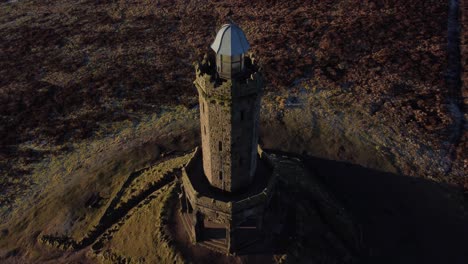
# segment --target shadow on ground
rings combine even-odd
[[[325,190],[333,195],[352,217],[360,233],[362,247],[359,251],[349,263],[369,264],[374,263],[384,264],[397,263],[422,263],[435,264],[444,263],[459,264],[468,263],[468,253],[465,249],[468,244],[468,218],[465,212],[466,200],[461,189],[427,180],[379,171],[348,163],[305,156],[297,156],[291,153],[272,150],[265,150],[281,156],[297,157],[301,159],[307,170],[321,181]],[[296,251],[289,246],[287,252],[279,252],[275,250],[243,256],[229,257],[198,246],[193,246],[187,241],[183,232],[175,230],[176,239],[185,243],[178,247],[186,258],[200,264],[210,260],[219,263],[277,263],[272,259]],[[289,256],[287,263],[293,263],[297,261],[317,263],[342,263],[333,258],[336,254],[312,248],[324,244],[323,238],[296,233],[297,238],[306,236],[308,241],[302,242],[303,248],[293,256]],[[339,231],[329,226],[339,239],[343,239]],[[302,206],[305,200],[296,200],[297,207]],[[308,219],[307,224],[313,225],[317,220]],[[301,231],[290,230],[290,234]],[[312,195],[307,198],[313,199]]]
[[[467,216],[465,212],[466,200],[461,190],[454,187],[418,178],[409,177],[382,172],[347,163],[308,157],[304,157],[304,163],[313,172],[317,173],[329,189],[352,215],[355,221],[361,228],[363,242],[368,249],[362,263],[435,263],[468,263],[468,225]]]

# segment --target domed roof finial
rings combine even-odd
[[[218,32],[214,41],[211,46],[211,47],[215,52],[217,54],[232,56],[244,54],[247,52],[250,46],[244,33],[232,20],[233,19],[228,18],[229,22],[228,24],[224,24]]]
[[[232,10],[229,8],[228,13],[227,11],[226,17],[228,18],[229,22],[231,22],[232,24],[236,24],[234,23],[233,23],[231,18],[233,14]]]

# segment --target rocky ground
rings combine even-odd
[[[19,208],[31,207],[31,199],[39,199],[50,185],[67,182],[83,184],[75,172],[88,165],[92,167],[104,162],[125,164],[124,170],[138,169],[143,164],[126,163],[122,150],[133,150],[127,155],[140,157],[156,155],[157,151],[151,146],[162,146],[162,151],[185,151],[198,142],[197,93],[192,83],[194,76],[192,62],[200,59],[208,50],[218,27],[225,22],[225,15],[231,11],[233,18],[245,31],[256,57],[260,60],[267,83],[261,115],[261,139],[265,147],[353,163],[380,170],[417,177],[455,187],[449,192],[456,197],[467,189],[467,146],[466,111],[461,97],[459,39],[456,31],[448,30],[450,23],[459,23],[452,16],[458,14],[457,1],[318,1],[230,2],[134,0],[130,1],[53,0],[0,1],[0,213],[4,223],[23,212]],[[1,238],[11,233],[7,227],[0,234]],[[90,171],[90,177],[97,176],[98,171]],[[15,253],[14,248],[0,254]]]

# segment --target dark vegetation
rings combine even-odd
[[[447,1],[359,1],[351,0],[331,1],[243,1],[229,2],[136,0],[132,1],[116,1],[68,0],[54,1],[25,0],[9,3],[1,1],[0,9],[0,174],[9,176],[0,179],[0,190],[18,194],[29,185],[28,170],[23,165],[35,162],[47,155],[54,155],[69,149],[68,143],[93,137],[109,123],[125,120],[136,122],[144,115],[160,111],[162,106],[173,105],[196,106],[198,97],[192,83],[194,73],[192,62],[202,59],[219,26],[225,22],[226,14],[232,11],[234,20],[241,25],[246,33],[256,57],[260,59],[268,83],[266,89],[269,94],[299,93],[302,86],[314,89],[330,91],[329,104],[350,107],[370,112],[378,121],[386,124],[406,138],[414,138],[424,143],[430,149],[447,149],[450,159],[466,165],[466,141],[459,141],[465,131],[458,124],[456,112],[459,93],[451,91],[446,83],[447,57]],[[19,147],[30,142],[43,147],[40,149]],[[463,185],[465,180],[460,178],[457,184]]]
[[[40,238],[68,246],[91,244],[86,235],[100,242],[96,249],[118,260],[117,252],[137,258],[143,253],[139,251],[157,240],[149,230],[159,221],[154,212],[164,211],[160,202],[150,202],[145,210],[135,210],[153,196],[150,192],[173,178],[170,173],[157,184],[143,181],[127,188],[118,207],[108,203],[126,176],[148,165],[157,156],[154,148],[142,149],[151,142],[158,145],[196,145],[197,121],[184,119],[186,112],[180,111],[157,126],[146,119],[151,114],[165,112],[168,106],[184,106],[190,109],[198,104],[198,96],[192,83],[195,74],[192,62],[201,60],[229,12],[246,33],[255,56],[260,61],[267,85],[263,105],[275,105],[273,116],[282,117],[282,112],[297,94],[308,94],[310,100],[323,99],[324,103],[312,104],[327,110],[320,113],[353,116],[343,124],[354,125],[353,129],[375,132],[366,128],[386,126],[395,133],[382,135],[394,143],[391,147],[375,144],[368,148],[397,153],[394,158],[410,160],[399,167],[403,174],[424,177],[443,182],[438,176],[452,176],[450,183],[467,188],[466,173],[468,137],[462,120],[464,113],[458,76],[451,71],[459,59],[455,37],[454,53],[450,52],[447,28],[449,1],[421,0],[410,1],[342,0],[247,1],[117,0],[30,0],[0,1],[0,212],[14,219],[0,229],[0,257],[22,260],[47,258],[48,254],[62,256],[64,252],[47,251],[37,243]],[[404,262],[464,263],[467,257],[463,249],[467,238],[465,202],[459,188],[425,180],[384,173],[344,163],[307,157],[306,164],[317,173],[363,226],[363,241],[371,248],[368,255],[369,263]],[[11,213],[13,203],[29,206],[21,197],[33,183],[50,182],[50,190],[43,196],[30,196],[35,205],[29,210]],[[40,179],[31,179],[32,165],[65,152],[75,155],[46,164],[55,173],[38,174]],[[118,136],[109,130],[121,121],[136,126],[144,122],[144,134],[131,130]],[[174,259],[163,242],[147,254],[147,260],[167,253],[165,260]],[[337,140],[333,146],[341,151],[335,159],[356,155],[356,151]],[[416,159],[420,150],[427,153],[434,149],[434,163],[448,163],[442,170],[429,159]],[[90,149],[75,147],[75,143],[101,140]],[[278,138],[297,139],[276,134],[270,147],[279,148]],[[88,216],[81,222],[68,215],[67,211]],[[98,215],[109,206],[110,217]],[[280,119],[277,131],[286,132]],[[68,264],[72,258],[56,260]],[[183,126],[170,120],[182,120]],[[127,149],[138,150],[132,156]],[[318,130],[327,132],[321,124]]]
[[[257,57],[261,59],[270,91],[289,88],[297,78],[310,78],[323,85],[340,86],[351,90],[356,104],[369,107],[370,111],[385,112],[390,120],[398,114],[400,121],[426,132],[444,132],[451,121],[447,108],[448,92],[445,88],[447,3],[439,1],[394,1],[390,2],[370,1],[302,1],[267,3],[251,3],[245,0],[235,4],[173,1],[77,1],[24,1],[2,5],[1,18],[1,109],[2,122],[1,139],[2,146],[11,146],[27,140],[52,140],[59,144],[67,140],[76,140],[91,136],[99,122],[131,118],[133,112],[156,111],[162,104],[183,104],[189,106],[196,103],[196,95],[191,83],[193,75],[192,62],[201,58],[202,53],[206,52],[217,27],[222,24],[228,9],[233,11],[235,19],[245,30]]]

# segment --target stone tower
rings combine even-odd
[[[275,164],[257,143],[258,139],[259,115],[263,81],[260,69],[252,55],[246,55],[249,45],[242,30],[234,23],[222,25],[211,48],[215,51],[201,62],[195,64],[196,76],[194,83],[199,94],[202,147],[197,147],[189,161],[182,170],[179,199],[180,203],[181,222],[193,243],[226,253],[241,252],[248,249],[253,243],[267,239],[269,231],[265,232],[264,225],[270,201],[273,195],[276,182]]]
[[[197,78],[195,82],[199,95],[201,131],[203,164],[204,173],[212,186],[227,192],[234,192],[246,188],[252,181],[256,170],[259,114],[260,109],[261,91],[263,84],[259,76],[253,75],[246,78],[245,63],[245,56],[249,46],[244,33],[237,25],[231,23],[223,25],[219,31],[211,47],[216,52],[216,73],[219,80],[219,85],[215,82],[206,79],[202,76],[197,74]]]

